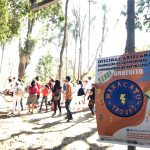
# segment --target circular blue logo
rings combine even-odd
[[[143,104],[143,95],[142,91],[138,85],[134,82],[126,79],[119,79],[121,80],[116,80],[108,85],[108,86],[105,91],[104,96],[104,101],[106,105],[110,112],[118,116],[123,117],[127,117],[135,115],[141,108]]]

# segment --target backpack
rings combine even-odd
[[[19,96],[22,96],[24,93],[23,87],[21,86],[17,86],[16,94]]]
[[[79,89],[77,93],[77,96],[80,96],[85,95],[83,88],[82,87],[80,88]]]
[[[54,100],[60,100],[61,96],[61,90],[60,89],[56,89],[56,91],[54,93]]]
[[[56,89],[55,93],[54,91],[54,96],[60,96],[61,94],[61,89]]]

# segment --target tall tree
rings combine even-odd
[[[74,20],[72,22],[71,26],[73,26],[73,29],[72,27],[71,31],[73,35],[75,45],[74,56],[73,72],[73,80],[77,79],[76,78],[76,70],[77,66],[76,68],[77,58],[77,54],[78,40],[80,33],[79,34],[80,30],[80,7],[74,8],[76,7],[73,7],[72,11],[73,17],[74,15]]]
[[[0,73],[1,71],[1,70],[5,48],[6,43],[12,40],[13,37],[18,35],[21,27],[21,23],[22,19],[25,14],[24,12],[25,12],[26,7],[24,7],[25,5],[25,1],[19,1],[11,0],[7,1],[5,0],[1,0],[0,3],[0,27],[1,25],[0,34],[0,45],[2,48],[2,54],[0,68]]]
[[[80,20],[79,33],[79,41],[80,45],[79,50],[79,54],[78,61],[79,59],[78,70],[78,81],[81,80],[82,80],[82,68],[83,70],[82,65],[82,58],[83,60],[82,55],[83,51],[82,53],[83,49],[83,39],[84,35],[85,23],[86,16],[85,14],[83,21],[81,22]]]
[[[88,15],[89,19],[88,20],[88,60],[87,58],[88,62],[88,69],[90,64],[90,62],[89,64],[90,60],[89,58],[90,56],[90,46],[91,38],[90,40],[91,36],[91,3],[95,4],[96,2],[92,0],[88,0],[89,5],[88,12],[89,10]]]
[[[52,23],[57,24],[59,22],[59,18],[61,22],[60,16],[62,15],[61,6],[61,4],[56,2],[57,3],[53,3],[45,8],[33,12],[30,10],[31,6],[30,3],[28,6],[29,10],[27,14],[27,19],[26,19],[28,24],[27,27],[27,32],[26,36],[25,41],[24,41],[20,39],[19,49],[20,53],[19,57],[20,59],[18,71],[18,77],[21,78],[25,75],[25,71],[30,61],[30,58],[34,49],[36,43],[36,39],[33,39],[32,34],[33,28],[36,22],[46,20]]]
[[[19,61],[18,74],[18,78],[22,79],[25,74],[25,71],[30,61],[30,59],[32,52],[33,52],[36,41],[37,40],[33,39],[31,35],[35,21],[35,19],[36,19],[34,15],[36,14],[32,14],[32,12],[30,12],[30,7],[31,7],[29,3],[28,2],[27,8],[28,6],[27,15],[27,19],[26,17],[27,23],[27,31],[25,40],[23,46],[22,43],[21,38],[20,36],[19,43]],[[32,17],[29,16],[33,15]]]
[[[68,6],[69,0],[66,0],[65,9],[65,17],[64,30],[64,34],[63,41],[60,53],[60,61],[59,59],[60,63],[59,61],[58,75],[58,79],[61,80],[61,75],[63,64],[63,55],[66,44],[67,29],[67,25],[68,21],[67,23],[68,19]]]
[[[101,44],[100,47],[100,52],[99,56],[101,57],[102,51],[103,51],[103,47],[105,40],[106,35],[108,31],[107,24],[107,19],[106,15],[109,11],[109,10],[106,4],[102,4],[103,17],[102,30]]]
[[[94,54],[93,55],[95,56],[90,59],[90,66],[86,68],[83,68],[86,70],[83,70],[82,63],[83,60],[82,55],[84,39],[84,35],[86,26],[85,21],[86,23],[86,14],[82,19],[80,12],[80,7],[79,5],[78,9],[73,8],[72,12],[74,17],[73,16],[73,20],[71,20],[71,30],[73,37],[73,38],[75,41],[75,53],[74,58],[75,56],[74,62],[71,63],[71,60],[69,60],[69,64],[71,64],[71,68],[73,69],[73,74],[74,80],[76,80],[83,79],[91,70],[98,55],[98,54],[100,55],[102,51],[103,47],[103,43],[105,42],[105,37],[106,37],[108,32],[107,21],[107,17],[106,15],[109,10],[107,6],[104,3],[102,6],[102,10],[104,13],[102,23],[103,21],[102,32],[102,38],[100,39],[100,43],[98,45]],[[93,23],[96,18],[95,16],[92,16],[90,22],[90,26],[94,24]],[[75,70],[77,69],[78,71],[76,75],[76,73]],[[78,60],[78,65],[76,62],[76,60]],[[78,59],[75,58],[77,58],[76,54],[77,56],[78,54]],[[79,67],[77,68],[76,66],[77,66]],[[79,46],[79,49],[76,48],[78,48]],[[77,46],[78,43],[78,47]],[[99,51],[100,49],[100,53]],[[87,59],[88,61],[88,58]]]

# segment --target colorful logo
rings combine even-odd
[[[143,104],[143,95],[142,91],[138,85],[134,82],[126,79],[119,79],[121,80],[117,80],[109,84],[105,91],[104,96],[104,101],[106,105],[110,112],[118,116],[123,117],[127,117],[135,115],[141,108]]]

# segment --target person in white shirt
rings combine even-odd
[[[91,77],[88,77],[87,89],[88,91],[88,93],[91,89],[92,88]]]
[[[13,89],[13,114],[15,114],[15,111],[18,110],[18,114],[20,114],[21,108],[21,104],[20,106],[23,94],[24,88],[21,82],[18,80],[15,85]]]
[[[85,92],[86,98],[83,100],[87,100],[88,97],[91,89],[92,87],[91,77],[88,77],[88,80],[84,81],[86,82],[84,90],[85,90]],[[86,101],[83,102],[86,103]]]
[[[14,83],[11,77],[8,78],[8,83],[5,87],[5,91],[4,89],[3,93],[5,95],[13,96],[13,89],[15,84]]]

